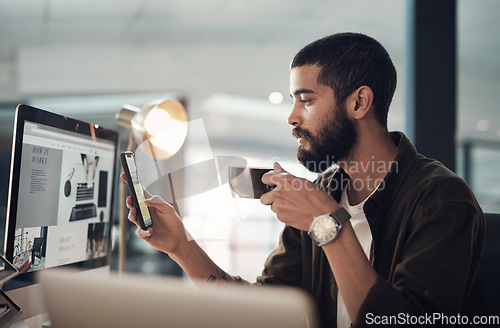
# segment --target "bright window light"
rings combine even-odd
[[[279,92],[272,92],[269,96],[269,101],[273,104],[281,104],[283,101],[283,95]]]
[[[489,121],[485,120],[480,120],[477,124],[476,126],[479,131],[487,131],[489,128]]]

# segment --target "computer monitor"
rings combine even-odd
[[[115,176],[118,136],[117,132],[102,127],[25,105],[19,105],[16,110],[14,127],[4,252],[5,256],[21,273],[3,285],[3,289],[22,307],[26,301],[18,290],[36,283],[35,275],[38,271],[63,266],[70,266],[86,269],[109,266],[111,242],[111,222],[113,205],[113,180]],[[35,313],[23,310],[25,317]]]

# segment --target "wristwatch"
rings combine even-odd
[[[340,230],[345,222],[351,218],[351,215],[342,207],[336,211],[314,217],[308,232],[309,236],[315,241],[317,242],[318,246],[322,246],[330,243],[334,241],[338,237]]]

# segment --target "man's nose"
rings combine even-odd
[[[300,108],[300,103],[294,102],[293,107],[292,105],[292,110],[288,118],[288,124],[293,125],[291,126],[301,125],[302,123],[302,118]]]

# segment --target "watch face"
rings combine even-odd
[[[318,219],[312,229],[314,234],[316,238],[324,242],[326,242],[334,239],[337,232],[337,229],[336,224],[332,218],[328,216],[324,216],[319,218]]]

